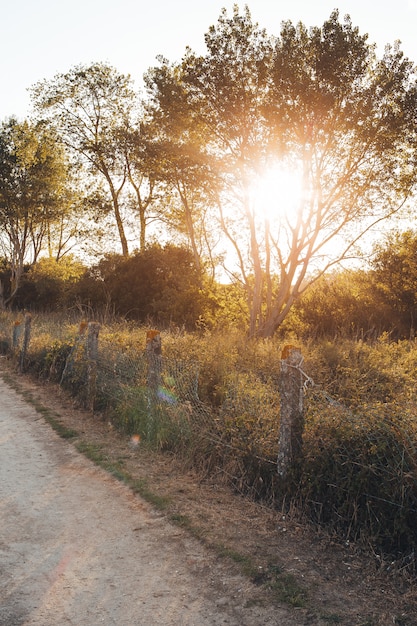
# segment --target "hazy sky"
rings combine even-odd
[[[0,120],[13,114],[23,119],[29,112],[29,97],[26,89],[38,81],[51,78],[58,73],[65,72],[75,65],[99,61],[108,63],[121,72],[131,74],[138,88],[142,87],[142,75],[151,66],[156,64],[156,56],[162,54],[171,61],[179,61],[187,45],[198,52],[204,52],[204,35],[210,25],[216,23],[223,6],[231,13],[233,2],[221,0],[111,0],[17,0],[0,0],[2,21],[0,44]],[[375,4],[367,0],[290,0],[286,2],[278,0],[253,0],[235,3],[242,7],[248,3],[253,18],[271,34],[279,35],[282,20],[302,21],[306,26],[322,25],[334,8],[339,9],[341,19],[347,13],[351,16],[353,24],[359,27],[361,34],[368,33],[370,42],[377,43],[382,54],[384,44],[400,39],[404,53],[417,63],[417,0],[382,0]]]

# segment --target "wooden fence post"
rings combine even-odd
[[[85,334],[88,327],[88,323],[86,320],[82,320],[80,324],[78,334],[75,339],[72,347],[69,354],[66,359],[65,363],[60,380],[60,385],[62,385],[65,379],[71,370],[73,366],[73,362],[77,351],[80,344],[84,339]]]
[[[23,373],[25,361],[30,340],[31,331],[31,327],[32,317],[30,313],[26,313],[24,323],[24,332],[22,346],[20,354],[19,369],[20,373]]]
[[[148,372],[147,381],[148,389],[153,400],[156,400],[157,392],[161,382],[162,358],[162,349],[160,332],[156,330],[148,330],[146,336],[146,353],[148,365]]]
[[[18,347],[20,338],[23,328],[21,319],[17,319],[14,323],[13,327],[12,338],[12,348],[14,353],[16,352]]]
[[[100,324],[96,322],[89,322],[88,326],[87,345],[87,408],[92,411],[94,411],[94,407],[96,392],[97,366],[98,356],[98,337],[100,328]]]
[[[303,376],[300,366],[302,362],[301,350],[293,346],[286,346],[282,352],[280,385],[281,407],[279,438],[279,444],[277,462],[277,470],[281,478],[285,478],[292,463],[300,458],[302,450],[302,438],[304,427],[303,398]]]

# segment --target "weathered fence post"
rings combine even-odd
[[[98,337],[100,328],[100,324],[96,322],[89,322],[88,326],[87,345],[87,408],[92,411],[94,411],[94,407],[96,392],[97,369],[98,353]]]
[[[30,313],[26,313],[24,323],[24,332],[22,346],[20,354],[19,365],[19,370],[22,374],[24,370],[24,365],[25,361],[30,340],[31,331],[31,327],[32,317]]]
[[[147,384],[152,400],[156,399],[157,392],[161,382],[162,356],[161,336],[159,331],[155,330],[148,330],[146,336],[146,352],[148,367]]]
[[[12,338],[12,348],[14,353],[16,352],[18,347],[20,338],[23,328],[21,319],[17,319],[14,323],[13,327]]]
[[[75,339],[72,347],[69,354],[66,359],[65,363],[60,380],[60,385],[62,385],[65,379],[71,370],[73,365],[74,358],[80,344],[84,339],[85,334],[88,327],[88,323],[86,320],[82,320],[80,324],[78,334]]]
[[[302,438],[304,427],[303,398],[303,375],[300,368],[302,361],[301,349],[292,346],[286,346],[282,352],[280,385],[281,407],[279,438],[279,445],[277,461],[277,470],[279,475],[284,479],[293,462],[300,458],[302,449]]]

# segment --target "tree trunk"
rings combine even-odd
[[[2,280],[0,278],[0,310],[5,310],[6,306],[4,294],[4,284]]]

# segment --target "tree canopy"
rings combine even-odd
[[[129,127],[136,103],[136,97],[130,77],[119,73],[114,68],[102,63],[95,63],[89,66],[77,66],[64,74],[59,74],[49,81],[41,81],[32,87],[32,99],[39,116],[48,121],[57,131],[63,142],[86,167],[89,172],[94,175],[98,173],[102,176],[108,190],[123,254],[128,255],[128,245],[120,200],[127,178],[127,172],[123,144],[120,138],[122,129]]]
[[[0,243],[2,254],[10,268],[10,284],[5,291],[5,285],[1,283],[0,296],[1,307],[13,300],[19,286],[25,263],[36,261],[53,227],[62,221],[72,208],[69,170],[66,156],[50,129],[27,122],[19,123],[12,118],[1,125],[0,131]]]
[[[336,9],[320,27],[283,22],[279,34],[270,34],[253,21],[248,7],[234,6],[230,14],[223,8],[217,22],[205,34],[206,52],[200,55],[187,48],[180,62],[163,59],[145,75],[146,96],[134,92],[131,79],[105,64],[78,67],[34,86],[31,93],[38,115],[55,129],[61,140],[91,173],[100,174],[106,193],[104,197],[95,177],[86,177],[85,184],[95,189],[90,195],[99,222],[110,207],[123,256],[129,257],[128,232],[133,237],[135,221],[139,218],[139,248],[143,253],[150,242],[147,227],[156,219],[160,228],[152,233],[164,241],[173,238],[190,248],[196,269],[218,268],[246,293],[249,335],[269,338],[275,333],[305,290],[329,269],[357,253],[358,244],[372,228],[399,212],[413,196],[417,180],[417,86],[415,66],[403,54],[398,44],[387,46],[379,59],[375,48],[347,16],[341,21]]]
[[[235,254],[235,267],[230,274],[245,285],[250,313],[250,335],[271,336],[284,320],[296,300],[308,285],[327,269],[351,254],[355,245],[370,228],[398,211],[414,189],[416,181],[416,83],[413,65],[396,46],[386,49],[382,59],[377,59],[373,47],[347,17],[341,23],[336,10],[321,27],[307,28],[302,24],[284,23],[279,37],[270,37],[252,21],[248,7],[241,15],[236,5],[230,18],[223,9],[217,25],[210,28],[206,36],[207,54],[199,57],[189,50],[176,68],[178,94],[180,85],[182,116],[186,107],[194,124],[201,128],[201,149],[216,158],[218,203],[212,207]],[[177,105],[172,106],[160,84],[154,81],[153,98],[158,97],[165,116],[177,116]],[[267,171],[274,182],[261,210],[253,189],[264,184]],[[288,198],[288,179],[295,174],[299,177]],[[336,238],[337,248],[329,246]]]

